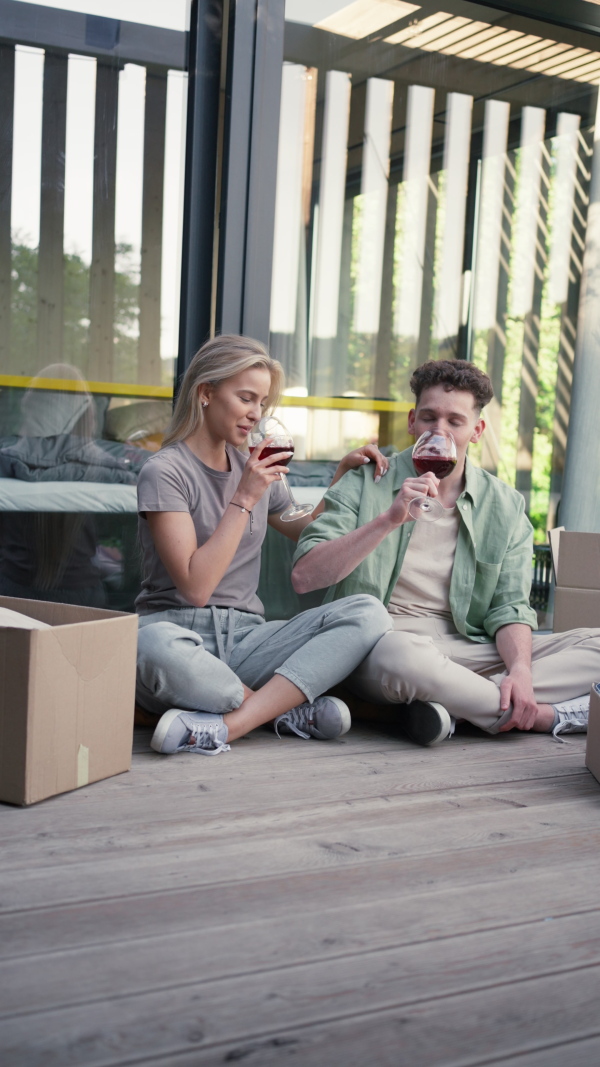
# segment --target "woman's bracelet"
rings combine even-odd
[[[229,503],[239,508],[242,512],[246,512],[249,514],[250,524],[250,536],[253,532],[253,515],[252,510],[248,509],[244,506],[232,500]]]

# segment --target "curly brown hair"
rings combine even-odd
[[[494,395],[492,385],[488,376],[477,368],[473,363],[458,359],[456,360],[429,360],[415,370],[410,380],[410,387],[415,396],[417,405],[424,390],[433,386],[442,385],[445,391],[459,390],[472,393],[475,404],[479,411],[490,402]]]

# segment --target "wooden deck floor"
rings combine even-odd
[[[528,1067],[596,1067],[600,1062],[600,787],[583,767],[585,737],[561,746],[546,737],[507,735],[495,739],[464,732],[435,750],[417,748],[385,731],[362,726],[337,743],[304,742],[259,731],[219,758],[156,756],[148,750],[149,731],[138,731],[133,772],[23,810],[0,806],[1,874],[0,913],[0,1061],[3,1067],[93,1067],[134,1064],[186,1067],[240,1062],[254,1067],[447,1067],[494,1064]]]

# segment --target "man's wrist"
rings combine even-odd
[[[523,661],[519,661],[512,664],[508,668],[508,672],[512,675],[521,673],[522,674],[526,673],[527,675],[531,676],[532,672],[531,664]]]
[[[372,520],[375,525],[380,528],[384,536],[400,526],[403,523],[397,521],[392,517],[390,508],[387,511],[383,512],[373,520]]]

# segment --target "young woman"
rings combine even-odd
[[[272,720],[276,730],[322,739],[340,736],[350,727],[349,711],[340,699],[320,696],[349,674],[390,627],[388,614],[379,601],[368,595],[352,596],[303,613],[289,621],[265,622],[257,593],[261,547],[268,523],[295,541],[311,516],[287,523],[277,517],[289,503],[280,479],[290,452],[263,459],[259,448],[250,456],[242,451],[251,428],[278,402],[282,384],[282,369],[259,342],[239,336],[221,336],[207,342],[194,357],[185,375],[162,450],[146,462],[139,477],[138,495],[144,578],[136,606],[140,619],[137,701],[144,709],[161,717],[150,744],[161,753],[188,751],[211,754],[228,749],[229,742]],[[350,454],[339,465],[334,482],[349,468],[374,460],[374,477],[384,474],[388,463],[373,444]]]

